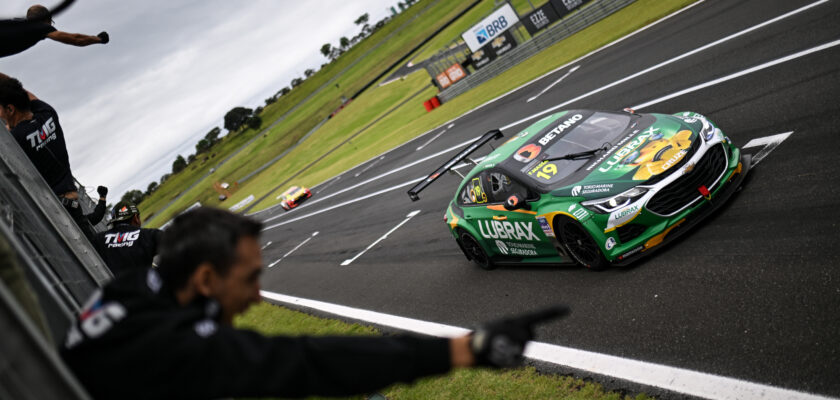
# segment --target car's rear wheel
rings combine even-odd
[[[463,230],[459,230],[459,237],[464,250],[467,256],[481,268],[485,270],[491,270],[496,268],[496,266],[489,257],[476,239],[469,233]]]
[[[559,217],[555,224],[555,230],[561,242],[566,248],[571,257],[579,264],[591,270],[602,270],[607,268],[609,264],[596,243],[579,222],[569,218],[563,218]]]

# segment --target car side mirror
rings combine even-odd
[[[529,204],[525,200],[520,198],[519,196],[514,194],[508,197],[504,204],[504,208],[509,211],[513,211],[519,209],[523,209],[530,210],[531,208]]]

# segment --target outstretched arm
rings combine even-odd
[[[103,32],[96,36],[73,33],[69,33],[57,30],[49,33],[47,37],[53,40],[66,44],[77,46],[86,46],[99,43],[106,44],[109,40],[107,33]]]

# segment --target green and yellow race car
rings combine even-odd
[[[571,110],[550,115],[525,129],[478,162],[463,179],[444,216],[456,241],[468,259],[487,270],[504,263],[576,263],[598,271],[612,265],[628,264],[670,241],[713,212],[739,189],[750,167],[750,155],[744,155],[708,118],[693,112],[672,114],[638,114],[631,110],[619,113],[587,110]],[[485,134],[409,191],[412,200],[418,200],[418,193],[443,174],[468,158],[471,153],[490,141],[502,137],[501,131],[495,130]]]

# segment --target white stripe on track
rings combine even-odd
[[[476,137],[469,140],[446,149],[420,159],[371,178],[357,184],[319,198],[313,201],[308,202],[297,208],[298,210],[306,208],[337,195],[341,194],[380,179],[384,177],[411,167],[418,164],[450,152],[461,149],[465,146],[474,142],[479,138]],[[263,222],[268,222],[286,215],[284,214],[280,214],[263,220]]]
[[[593,373],[661,388],[676,392],[709,399],[731,400],[752,399],[775,400],[831,400],[827,397],[731,378],[614,356],[545,343],[531,341],[525,349],[526,357]],[[431,322],[313,300],[294,297],[261,290],[261,296],[267,299],[291,305],[320,311],[355,320],[431,336],[449,338],[465,335],[472,331],[465,328]]]
[[[749,33],[774,23],[790,17],[827,2],[829,0],[820,0],[764,22],[743,30],[685,53],[681,55],[660,63],[596,89],[527,117],[504,126],[499,129],[504,130],[531,120],[538,117],[562,108],[568,105],[591,96],[628,81],[676,62],[698,53]]]
[[[831,42],[805,50],[783,57],[746,69],[723,77],[694,86],[685,89],[641,104],[631,107],[636,110],[643,108],[677,97],[718,84],[755,72],[783,63],[789,61],[840,45],[840,40],[836,40]]]
[[[377,244],[388,237],[392,233],[406,223],[415,216],[420,213],[420,210],[416,210],[409,213],[403,221],[393,228],[386,233],[354,257],[350,259],[344,261],[339,265],[346,266],[350,264],[360,257],[372,248]]]
[[[425,176],[400,184],[363,196],[338,204],[294,218],[266,227],[261,231],[266,231],[280,226],[300,220],[316,215],[341,207],[377,196],[384,193],[402,188],[416,183],[426,178]]]

